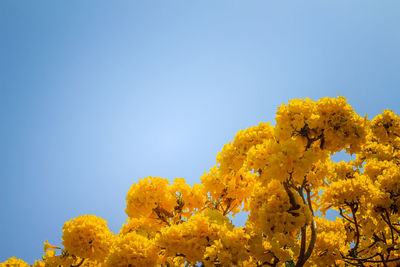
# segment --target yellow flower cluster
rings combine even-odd
[[[0,263],[0,267],[28,267],[29,265],[21,259],[17,259],[17,258],[13,256],[14,257],[9,258],[9,259],[2,263]]]
[[[318,140],[321,149],[325,149],[331,153],[338,152],[344,148],[353,153],[357,152],[365,139],[367,133],[365,127],[365,120],[359,116],[346,101],[345,97],[331,98],[326,97],[317,101],[313,101],[309,99],[297,99],[290,101],[288,105],[282,105],[278,110],[276,120],[277,124],[275,128],[276,136],[279,140],[284,140],[295,136],[307,143],[311,140]]]
[[[186,183],[183,178],[176,178],[171,186],[170,182],[167,179],[159,177],[148,177],[132,185],[126,197],[127,205],[125,211],[130,218],[148,220],[148,218],[152,218],[156,220],[160,220],[166,224],[170,224],[170,221],[181,220],[181,217],[187,218],[191,216],[194,212],[203,207],[206,200],[206,197],[203,185],[195,184],[192,187]]]
[[[249,235],[245,233],[244,229],[241,227],[235,228],[231,230],[227,230],[226,228],[220,227],[218,234],[218,239],[214,241],[211,245],[206,247],[206,250],[204,254],[204,260],[205,266],[217,266],[215,265],[224,266],[241,266],[240,264],[250,257],[248,251],[247,253]]]
[[[245,130],[240,130],[235,136],[233,141],[225,145],[222,150],[217,156],[217,162],[220,166],[221,172],[223,174],[229,174],[233,171],[238,171],[242,167],[243,163],[246,158],[247,153],[250,148],[258,144],[261,144],[265,139],[269,139],[273,137],[273,127],[268,123],[261,123],[257,126],[252,127]]]
[[[229,221],[227,217],[222,215],[218,210],[209,210],[205,212],[197,214],[191,217],[187,222],[169,227],[164,228],[156,238],[156,243],[161,247],[165,248],[166,255],[170,257],[175,256],[182,256],[189,262],[193,264],[197,262],[207,262],[207,266],[215,266],[212,264],[222,264],[222,266],[230,266],[248,258],[246,247],[248,236],[241,227],[235,228]]]
[[[84,215],[76,218],[65,223],[63,228],[62,243],[66,250],[70,253],[79,257],[102,261],[106,257],[113,242],[114,236],[107,226],[107,222],[105,220],[94,215]]]
[[[67,251],[63,251],[60,256],[55,254],[57,253],[53,250],[47,250],[45,255],[43,256],[43,260],[37,260],[33,265],[33,267],[51,267],[70,266],[93,267],[102,267],[101,263],[97,261],[88,259],[80,258],[74,255],[69,254]]]
[[[346,254],[346,248],[349,243],[345,229],[345,225],[343,219],[337,218],[334,222],[321,217],[316,217],[315,219],[318,226],[319,233],[316,239],[314,252],[307,263],[307,266],[344,266],[345,262],[342,258],[341,254]]]
[[[204,185],[200,184],[194,184],[192,187],[186,183],[184,178],[175,178],[171,187],[172,192],[174,192],[177,197],[177,202],[182,206],[181,211],[181,215],[186,218],[190,217],[194,212],[196,212],[203,207],[206,200],[205,190]]]
[[[303,143],[299,142],[293,138],[292,138],[278,142],[273,139],[266,140],[264,143],[254,147],[249,151],[246,163],[246,166],[253,171],[258,171],[260,175],[260,180],[265,184],[274,179],[284,181],[290,175],[296,185],[301,185],[304,180],[304,176],[312,170],[313,166],[319,162],[327,159],[327,154],[322,151],[318,148],[314,146],[306,150],[306,148]],[[316,180],[315,179],[314,184],[320,184],[320,181]]]
[[[298,195],[291,189],[290,190],[295,202],[291,203],[289,197],[282,184],[277,180],[273,180],[265,187],[260,186],[254,190],[250,208],[251,213],[250,214],[249,220],[255,223],[256,226],[260,227],[267,236],[271,236],[275,233],[286,233],[291,240],[293,231],[298,231],[299,227],[310,223],[311,219],[311,212]]]
[[[266,240],[265,236],[264,236],[260,227],[256,227],[254,223],[249,220],[246,221],[246,225],[245,229],[247,233],[248,233],[250,237],[248,243],[250,254],[250,262],[254,263],[252,266],[256,265],[259,261],[261,263],[265,262],[272,263],[275,256],[272,251],[272,247],[270,242]]]
[[[355,174],[355,178],[346,179],[333,182],[327,187],[322,196],[321,201],[328,204],[326,205],[333,205],[337,207],[343,206],[347,203],[358,203],[360,202],[365,203],[368,198],[372,195],[375,189],[369,178],[364,175],[359,174]],[[324,211],[328,208],[322,209]]]
[[[157,177],[148,177],[143,179],[142,179],[137,183],[133,184],[128,192],[126,199],[127,203],[127,207],[125,211],[130,218],[151,217],[157,207],[165,213],[172,211],[176,204],[176,200],[175,195],[169,188],[170,184],[168,180],[163,178]]]
[[[159,177],[147,177],[132,185],[127,194],[125,211],[128,217],[116,236],[109,230],[104,219],[91,215],[80,216],[66,222],[63,228],[62,242],[63,248],[51,245],[46,240],[42,260],[38,260],[31,266],[38,267],[75,266],[88,267],[121,266],[133,267],[162,266],[244,266],[400,266],[400,117],[387,109],[371,120],[359,116],[343,97],[320,99],[316,101],[308,99],[295,99],[277,109],[276,124],[264,123],[239,131],[231,142],[225,145],[217,156],[215,166],[201,177],[201,184],[188,185],[183,178],[176,178],[172,181]],[[228,218],[242,211],[250,212],[245,227],[235,227]],[[356,154],[356,159],[346,162],[332,162],[331,155],[342,150]],[[14,257],[2,262],[0,266],[29,266],[24,262]],[[337,210],[340,217],[334,221],[326,220],[325,214],[329,209]],[[62,251],[56,256],[56,250]]]
[[[106,260],[105,266],[110,267],[142,266],[156,266],[159,259],[159,255],[158,254],[159,250],[152,239],[147,238],[134,232],[133,232],[117,237],[111,248],[110,252]]]
[[[220,209],[225,214],[231,212],[235,214],[241,211],[241,207],[243,204],[244,210],[247,210],[249,195],[248,193],[252,191],[255,181],[256,175],[243,169],[243,168],[230,174],[223,174],[218,167],[211,168],[209,173],[205,173],[201,178],[202,183],[211,196],[217,203],[215,207]]]
[[[290,195],[293,199],[291,201],[287,192],[282,184],[279,180],[272,180],[266,187],[260,186],[255,189],[251,200],[249,221],[255,224],[253,225],[260,229],[268,242],[272,245],[271,249],[277,258],[283,261],[288,260],[297,248],[296,240],[301,228],[310,224],[312,220],[312,213],[308,206],[306,206],[299,195],[295,193],[293,189],[289,189]]]
[[[378,115],[372,120],[371,124],[371,129],[374,135],[378,139],[379,143],[385,143],[389,142],[397,137],[400,137],[400,118],[399,116],[394,114],[393,111],[389,110],[385,110],[382,112],[383,113]]]
[[[140,218],[142,219],[134,218],[129,218],[123,225],[120,230],[120,235],[124,235],[129,233],[134,232],[140,235],[144,236],[148,238],[154,238],[156,233],[157,232],[161,230],[163,226],[163,223],[159,221],[155,220],[151,218]]]
[[[327,177],[328,182],[321,197],[320,207],[323,212],[331,208],[339,210],[344,220],[341,229],[345,229],[348,240],[341,239],[341,254],[340,259],[352,264],[361,264],[378,263],[384,266],[397,266],[400,262],[398,245],[400,232],[398,228],[400,203],[400,156],[400,117],[387,109],[377,116],[372,120],[366,122],[365,131],[368,135],[361,145],[355,161],[332,164],[331,173]]]
[[[264,142],[265,139],[269,139],[273,137],[273,127],[268,123],[260,123],[259,125],[239,131],[235,136],[233,141],[225,145],[222,150],[217,156],[217,165],[210,169],[210,173],[205,173],[201,178],[202,183],[214,201],[217,200],[218,204],[215,207],[220,209],[224,214],[231,212],[235,214],[241,211],[240,207],[243,205],[244,210],[248,210],[248,202],[249,196],[248,192],[251,192],[254,185],[256,175],[243,166],[245,160],[246,160],[248,151],[253,147]]]

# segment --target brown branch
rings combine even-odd
[[[301,227],[301,244],[300,251],[297,263],[296,262],[296,267],[298,267],[303,266],[311,255],[316,241],[317,228],[316,223],[314,219],[314,212],[312,207],[311,196],[311,192],[309,188],[306,188],[307,199],[307,203],[313,217],[311,224],[311,235],[310,242],[306,251],[306,226]],[[303,187],[301,187],[299,193],[301,193],[303,200],[304,202],[305,200],[303,194]]]
[[[397,258],[386,260],[386,262],[390,262],[399,261],[400,259],[400,257]],[[369,260],[364,262],[373,263],[379,263],[382,261],[372,261]]]
[[[82,258],[80,262],[76,265],[72,265],[71,263],[71,267],[78,267],[82,265],[85,259],[86,258]]]
[[[367,247],[357,252],[360,254],[366,250],[371,248],[380,240],[375,238],[374,242]]]
[[[161,206],[157,206],[157,207],[153,209],[153,210],[161,221],[165,222],[168,226],[171,226],[169,221],[164,217],[162,213],[167,213],[167,211],[161,208],[159,207]]]
[[[357,253],[357,250],[359,246],[360,240],[360,234],[359,227],[356,215],[356,210],[357,208],[353,206],[358,204],[356,204],[352,203],[352,204],[348,206],[350,206],[354,221],[356,233],[356,241],[355,246],[351,249],[356,257]]]
[[[393,246],[395,241],[394,238],[393,227],[391,223],[390,216],[390,215],[386,209],[385,208],[385,212],[389,223],[388,224],[390,228],[391,232],[392,244]]]
[[[360,258],[350,257],[344,256],[342,253],[341,255],[343,259],[351,260],[355,261],[359,261],[364,262],[380,255],[381,254],[377,253],[372,256],[365,258]]]
[[[306,245],[306,227],[304,226],[302,227],[301,228],[301,245],[299,254],[297,264],[296,262],[296,267],[299,267],[304,265],[305,261],[304,257]]]
[[[230,209],[233,200],[232,198],[228,198],[227,200],[228,202],[225,210],[222,206],[223,214],[224,216],[228,214],[230,212],[229,207]]]
[[[390,227],[392,234],[391,232],[392,236],[392,240],[394,240],[393,233],[393,231],[396,231],[397,234],[400,234],[400,231],[394,227],[394,224],[392,224],[390,219],[390,215],[386,209],[385,208],[385,213],[387,217],[387,221],[382,213],[382,216],[381,214],[383,221],[384,219],[384,222]],[[394,241],[393,242],[394,244]]]
[[[353,224],[355,224],[355,222],[350,219],[343,214],[343,212],[342,208],[339,208],[339,214],[346,220]]]
[[[344,259],[356,261],[359,261],[367,263],[384,263],[380,260],[369,260],[375,257],[380,256],[378,253],[370,257],[366,258],[352,258],[344,257],[343,255],[341,256],[345,258]],[[400,259],[400,257],[392,259],[386,260],[384,261],[386,262],[390,262],[399,261]]]
[[[284,182],[283,181],[284,188],[289,198],[289,199],[291,206],[288,211],[298,210],[300,207],[300,205],[296,203],[295,198],[292,191],[289,189],[288,185],[288,181]],[[297,215],[298,217],[298,214]]]
[[[304,262],[306,262],[311,255],[316,241],[317,232],[317,228],[316,223],[314,219],[314,212],[312,206],[310,191],[309,187],[307,190],[306,188],[307,195],[307,199],[309,207],[312,213],[313,218],[311,224],[311,237],[310,242],[305,255],[304,258]]]
[[[380,257],[384,266],[385,267],[387,267],[386,260],[385,260],[383,255],[381,254],[380,253]]]
[[[301,227],[301,245],[299,254],[298,259],[296,265],[296,267],[301,266],[304,264],[305,260],[304,261],[304,256],[306,248],[306,226],[302,226],[304,227]],[[304,204],[305,204],[305,201],[303,193],[303,186],[300,187],[296,188],[295,189],[302,199]],[[303,183],[304,184],[305,182],[305,177]]]

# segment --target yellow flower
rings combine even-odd
[[[44,247],[43,252],[46,252],[48,250],[57,249],[61,249],[60,247],[54,246],[50,244],[49,243],[47,239],[44,244]]]
[[[10,258],[9,259],[2,263],[0,263],[0,267],[27,267],[29,266],[28,263],[24,262],[22,259],[18,259],[14,256]]]
[[[65,223],[63,228],[62,243],[69,253],[79,257],[102,261],[106,257],[113,242],[114,237],[113,233],[109,230],[106,224],[107,222],[103,219],[93,215],[83,215],[76,218]]]
[[[105,262],[105,266],[115,267],[138,266],[145,266],[147,267],[156,266],[159,260],[159,254],[158,256],[159,248],[155,244],[153,240],[133,232],[117,237],[115,241],[110,250],[110,252]]]

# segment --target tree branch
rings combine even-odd
[[[313,216],[311,224],[311,237],[310,242],[308,248],[304,257],[304,262],[306,262],[311,255],[316,241],[317,232],[317,228],[316,223],[314,219],[314,212],[312,206],[310,191],[310,190],[308,187],[306,190],[307,194],[307,198],[308,204]]]

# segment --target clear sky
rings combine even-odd
[[[110,1],[90,0],[44,1],[0,0],[0,262],[14,255],[31,263],[41,257],[44,240],[56,245],[61,243],[62,226],[66,220],[84,214],[94,214],[105,218],[112,231],[117,232],[125,220],[125,196],[131,184],[148,175],[168,178],[185,177],[190,184],[200,182],[200,176],[214,164],[216,155],[238,130],[255,125],[260,121],[273,121],[277,107],[291,99],[307,97],[314,99],[327,96],[344,95],[358,113],[372,117],[387,107],[400,114],[400,1],[337,0],[299,1],[176,0]]]

